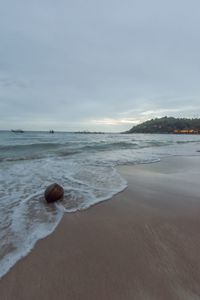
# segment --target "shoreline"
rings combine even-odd
[[[0,295],[2,300],[21,299],[78,299],[105,299],[125,300],[134,299],[196,299],[200,298],[200,289],[199,285],[200,277],[200,236],[199,232],[200,220],[200,194],[199,190],[200,174],[200,156],[182,157],[172,156],[164,159],[157,163],[118,167],[119,172],[128,181],[128,188],[118,194],[109,200],[101,202],[83,211],[65,215],[59,225],[51,235],[37,242],[33,250],[25,257],[20,260],[0,281]]]

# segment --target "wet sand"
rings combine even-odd
[[[103,202],[87,210],[71,214],[66,214],[60,224],[52,235],[43,240],[39,241],[31,253],[16,264],[0,281],[0,300],[7,300],[48,300],[134,300],[160,300],[164,299],[169,300],[195,300],[200,299],[200,157],[173,157],[164,159],[162,162],[146,165],[120,167],[120,173],[128,180],[128,188],[108,201]]]

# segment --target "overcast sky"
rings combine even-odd
[[[80,130],[119,131],[129,129],[135,124],[150,118],[163,116],[192,117],[200,117],[200,0],[194,0],[89,0],[0,0],[0,129],[6,129],[17,128],[39,130],[52,128],[56,130]]]

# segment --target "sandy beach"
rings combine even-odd
[[[66,214],[53,234],[37,243],[31,253],[16,264],[0,281],[0,300],[7,300],[48,300],[134,300],[191,300],[200,300],[200,157],[166,157],[162,162],[145,165],[119,167],[119,171],[128,182],[128,188],[111,199],[94,206],[84,211],[71,214]]]

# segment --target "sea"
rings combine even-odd
[[[84,210],[97,203],[107,200],[127,187],[127,182],[118,172],[117,166],[128,164],[146,164],[158,162],[164,157],[186,155],[200,155],[200,135],[146,134],[117,134],[113,133],[103,134],[89,134],[56,132],[52,134],[45,132],[31,132],[17,133],[2,131],[0,135],[0,278],[7,273],[12,266],[20,259],[29,253],[37,241],[52,233],[61,220],[64,214]],[[63,186],[65,191],[65,196],[64,200],[55,204],[45,204],[44,193],[46,187],[55,182]]]

